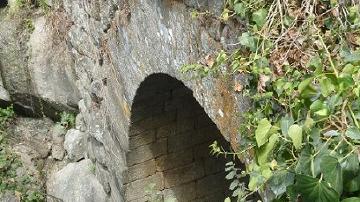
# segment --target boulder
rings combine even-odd
[[[66,45],[65,41],[60,41],[54,38],[55,28],[49,25],[45,17],[30,18],[28,14],[19,11],[16,18],[7,17],[6,14],[0,14],[0,67],[3,80],[3,88],[0,87],[0,100],[5,99],[13,101],[15,110],[19,113],[29,116],[41,117],[45,115],[54,119],[58,118],[56,112],[61,111],[77,112],[77,103],[79,100],[79,93],[75,83],[76,79],[73,67],[74,65]],[[33,31],[25,26],[21,15],[25,15],[26,19],[30,20],[34,27]]]
[[[69,160],[73,161],[77,161],[83,158],[84,158],[85,148],[85,134],[79,130],[75,129],[69,129],[66,134],[64,143],[64,147],[67,153]]]
[[[54,198],[61,201],[66,202],[101,202],[106,201],[107,196],[103,188],[97,179],[93,172],[93,164],[90,159],[86,159],[79,162],[70,163],[62,169],[56,173],[51,176],[47,183],[47,194],[52,197],[48,197],[48,201],[54,201]]]

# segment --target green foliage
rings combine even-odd
[[[13,108],[13,106],[10,106],[6,108],[0,108],[0,130],[4,131],[3,130],[5,129],[6,123],[10,121],[10,120],[14,118],[15,114]]]
[[[329,202],[334,202],[339,201],[339,194],[333,189],[325,182],[320,180],[319,179],[304,175],[296,175],[296,182],[294,186],[296,191],[299,193],[301,193],[304,200],[305,201],[324,202],[328,201]]]
[[[227,201],[231,201],[231,197],[234,198],[238,198],[237,202],[241,202],[247,197],[246,194],[247,194],[246,190],[246,186],[243,179],[246,175],[246,172],[241,170],[241,169],[235,167],[235,163],[230,161],[231,162],[226,163],[225,172],[227,172],[226,179],[231,181],[231,183],[229,186],[229,190],[233,191],[232,192],[232,196],[225,199],[225,202]]]
[[[45,200],[43,190],[37,188],[37,183],[30,176],[26,175],[21,176],[17,176],[17,169],[22,166],[21,162],[18,157],[11,149],[8,143],[8,135],[6,131],[9,123],[10,125],[15,116],[12,106],[5,108],[0,108],[0,131],[1,129],[0,138],[0,195],[8,191],[15,193],[22,201],[27,202],[37,202]]]
[[[35,29],[35,27],[33,23],[32,19],[26,18],[28,19],[24,19],[23,23],[26,30],[28,30],[30,33],[34,31]]]
[[[48,1],[49,0],[16,0],[12,3],[14,4],[10,4],[10,13],[15,14],[23,10],[35,8],[39,8],[46,14],[50,11],[50,7]]]
[[[95,174],[96,170],[96,165],[95,164],[91,164],[89,167],[90,172],[93,174]]]
[[[74,114],[66,112],[61,112],[60,115],[60,120],[59,124],[60,124],[67,129],[74,128],[75,126],[75,119],[76,119]]]
[[[267,189],[274,193],[273,201],[358,201],[360,194],[360,168],[359,163],[360,151],[360,3],[356,1],[323,0],[319,1],[261,0],[228,0],[219,20],[228,21],[233,17],[240,18],[249,30],[238,36],[240,48],[229,53],[221,51],[222,57],[226,59],[216,64],[217,67],[226,66],[235,74],[246,74],[246,85],[238,89],[252,101],[252,106],[247,113],[243,114],[243,122],[239,128],[240,136],[239,152],[227,152],[215,142],[210,146],[214,155],[227,155],[240,156],[247,159],[245,175],[249,176],[249,183],[241,189],[238,200],[244,200],[253,193],[257,191],[263,192]],[[229,173],[226,178],[233,180],[231,190],[240,185],[233,165],[227,164]],[[192,70],[200,71],[201,76],[208,76],[212,66],[202,65],[189,68],[185,72]]]
[[[201,64],[197,64],[183,65],[179,70],[183,73],[192,72],[196,72],[198,76],[203,77],[211,75],[215,75],[220,71],[220,67],[228,60],[228,56],[227,55],[224,51],[220,51],[215,58],[211,55],[207,55],[204,59],[204,60],[199,63]]]

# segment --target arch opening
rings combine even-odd
[[[8,0],[4,0],[0,1],[0,8],[5,8],[8,4]]]
[[[148,201],[150,196],[162,200],[177,198],[178,202],[199,201],[213,202],[223,201],[228,192],[229,185],[225,178],[224,166],[227,160],[222,157],[217,158],[210,155],[209,145],[216,140],[223,146],[228,145],[215,125],[192,95],[192,91],[181,82],[165,74],[152,74],[141,83],[134,100],[132,108],[131,123],[129,134],[129,146],[130,150],[127,154],[127,163],[128,169],[125,175],[125,201]]]

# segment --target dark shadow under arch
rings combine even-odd
[[[5,8],[8,4],[8,0],[1,0],[0,3],[0,8]]]
[[[152,193],[154,197],[169,198],[175,198],[180,202],[197,201],[216,202],[223,201],[227,193],[228,185],[225,179],[224,167],[226,160],[222,157],[216,158],[210,155],[209,145],[216,140],[223,146],[228,145],[221,135],[218,129],[192,95],[192,91],[186,87],[182,82],[165,74],[154,74],[149,76],[141,83],[133,102],[130,128],[129,133],[129,144],[130,150],[127,155],[127,161],[128,169],[125,175],[125,201],[145,201],[149,198],[144,191],[153,185]]]

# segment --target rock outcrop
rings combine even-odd
[[[56,112],[61,111],[66,111],[77,112],[77,103],[80,98],[75,82],[74,64],[64,39],[59,41],[54,33],[56,31],[51,23],[45,17],[19,10],[18,13],[8,14],[4,11],[0,12],[0,66],[3,86],[9,94],[7,98],[6,92],[2,93],[0,99],[9,100],[11,99],[16,110],[21,113],[27,115],[40,117],[44,115],[52,118],[56,118]]]
[[[87,159],[79,162],[71,163],[66,166],[51,177],[47,183],[47,187],[48,201],[54,201],[59,200],[65,202],[106,202],[106,194],[103,189],[101,185],[97,180],[94,174],[96,168],[91,161],[92,160]]]

